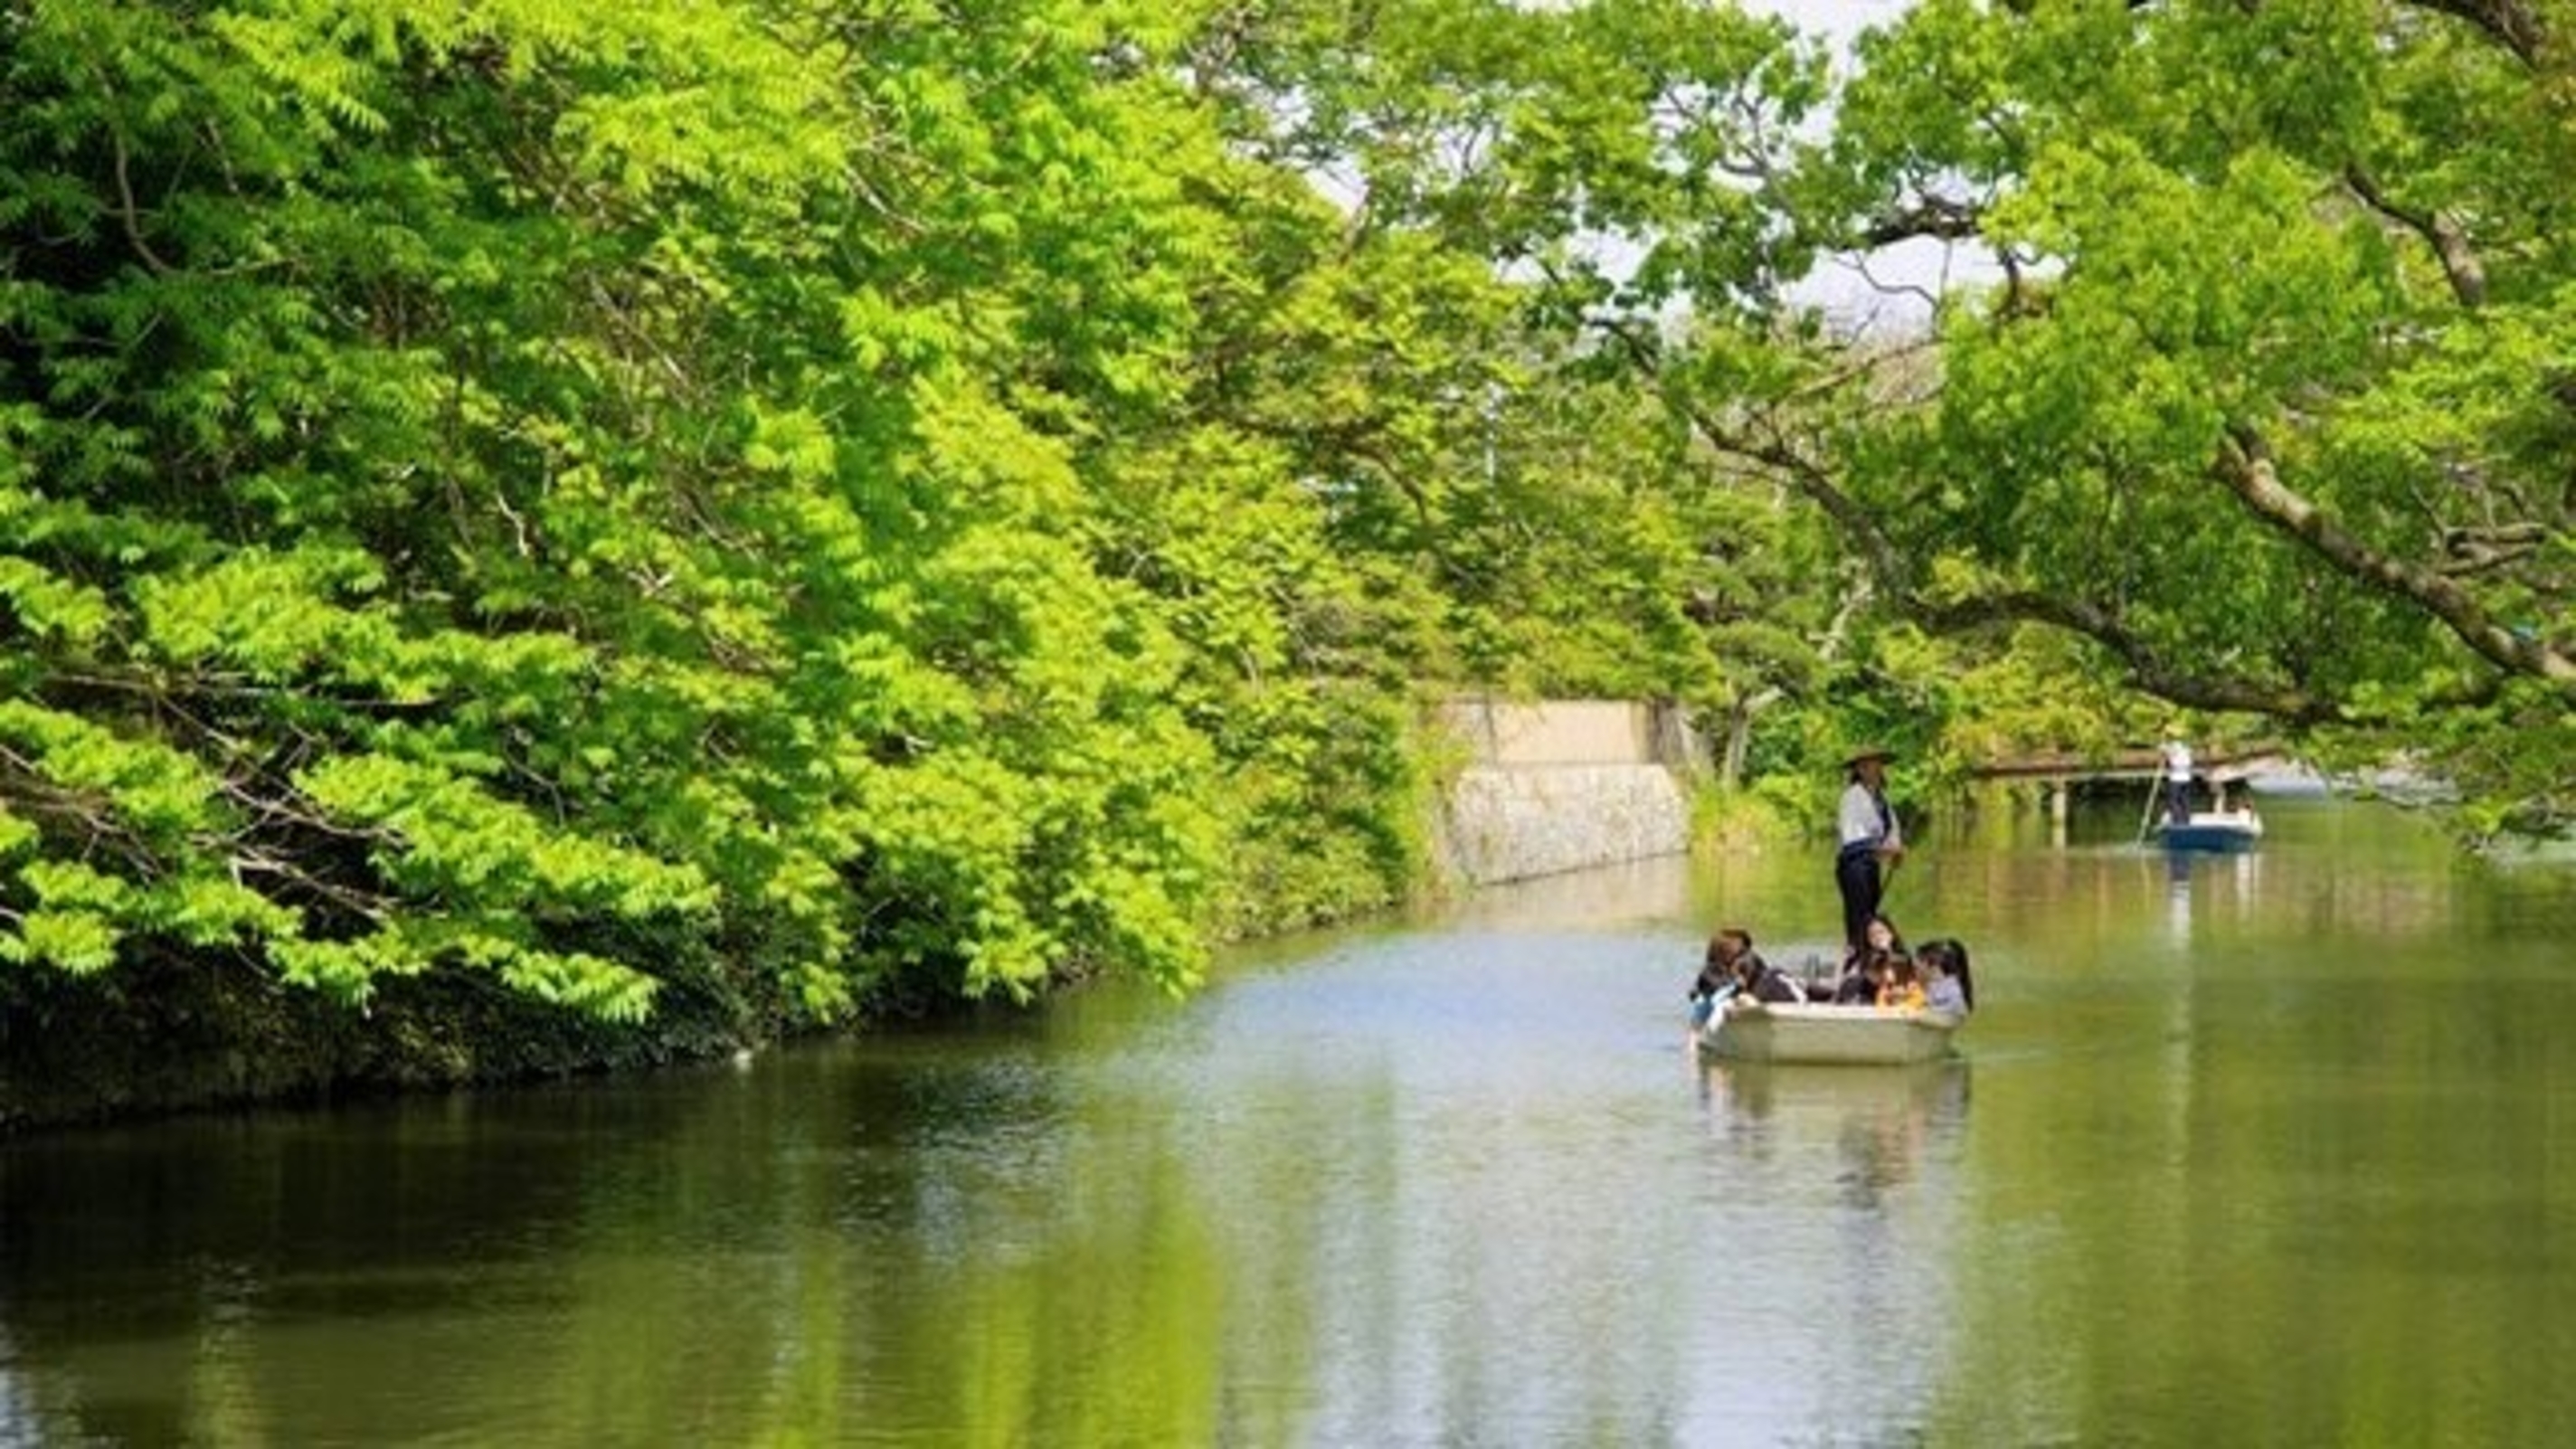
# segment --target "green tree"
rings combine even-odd
[[[1430,0],[1372,8],[1344,34],[1373,64],[1262,67],[1298,140],[1280,150],[1355,174],[1368,227],[1423,230],[1525,279],[1564,349],[1622,360],[1688,428],[1728,482],[1767,481],[1830,526],[1855,574],[1815,569],[1810,583],[1960,642],[1970,663],[2024,655],[2193,710],[2272,722],[2332,760],[2406,751],[2470,789],[2469,828],[2554,828],[2568,820],[2576,686],[2570,563],[2567,192],[2571,90],[2564,7],[2542,3],[2017,3],[1929,0],[1863,41],[1840,73],[1821,47],[1731,7],[1644,0],[1533,8]],[[1920,346],[1834,336],[1796,287],[1822,260],[1912,240],[1973,241],[1994,259],[1993,278],[1951,288]],[[2096,735],[2130,711],[2105,695],[2089,723]],[[2037,645],[2026,625],[2081,641],[2074,651]],[[1790,610],[1811,640],[1833,613]],[[1299,12],[1329,30],[1340,10]]]
[[[2576,418],[2565,362],[2571,324],[2566,190],[2536,180],[2567,173],[2571,140],[2565,20],[2553,6],[2343,3],[1981,6],[1942,0],[1866,42],[1811,191],[1852,242],[1911,235],[1976,236],[2001,260],[2001,281],[1951,298],[1942,319],[1939,386],[1847,435],[1816,480],[1818,496],[1846,505],[1890,595],[1933,623],[2033,620],[2087,639],[2099,668],[2175,704],[2268,717],[2352,759],[2406,748],[2473,791],[2470,828],[2552,828],[2568,819],[2576,693],[2566,449]]]
[[[881,990],[1029,991],[1052,973],[1112,960],[1179,984],[1204,955],[1200,914],[1221,849],[1209,750],[1168,698],[1183,656],[1153,597],[1092,567],[1081,432],[1163,403],[1156,379],[1186,321],[1186,211],[1150,161],[1191,111],[1150,65],[1103,71],[1123,18],[1100,7],[1032,5],[962,28],[904,7],[762,12],[724,5],[445,8],[392,1],[189,12],[100,2],[13,10],[0,135],[8,272],[0,296],[0,578],[10,695],[0,719],[0,952],[86,974],[143,950],[184,949],[364,1002],[386,977],[462,968],[534,997],[631,1019],[672,983],[758,1008],[828,1018]]]

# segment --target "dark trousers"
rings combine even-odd
[[[1857,949],[1861,945],[1867,922],[1879,912],[1883,886],[1878,856],[1874,850],[1864,846],[1838,852],[1835,865],[1836,882],[1842,899],[1847,948]]]
[[[2192,812],[2192,783],[2187,780],[2177,782],[2168,780],[2167,784],[2169,819],[2173,825],[2189,825]]]

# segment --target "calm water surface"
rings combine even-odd
[[[2260,854],[2169,864],[2129,845],[2130,811],[2078,819],[2072,845],[1993,826],[1919,850],[1889,900],[1914,934],[1957,933],[1975,947],[1981,1006],[1959,1061],[1921,1070],[1704,1067],[1683,1050],[1679,1010],[1702,935],[1721,919],[1749,924],[1778,958],[1836,929],[1825,869],[1805,856],[1651,865],[1494,892],[1434,919],[1273,945],[1235,959],[1192,1001],[1100,989],[1027,1013],[630,1082],[187,1122],[46,1139],[0,1150],[0,1444],[1350,1444],[2565,1444],[2576,1407],[2576,874],[2469,864],[2397,812],[2321,801],[2273,801]]]

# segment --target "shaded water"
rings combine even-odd
[[[1679,1011],[1702,934],[1721,919],[1749,923],[1778,957],[1835,929],[1825,871],[1807,857],[1654,864],[1493,892],[1433,920],[1281,943],[1243,954],[1190,1002],[1095,989],[1045,1009],[639,1081],[185,1122],[40,1140],[0,1150],[0,1444],[2539,1444],[2565,1442],[2576,1321],[2576,873],[2478,867],[2399,814],[2323,801],[2278,801],[2259,854],[2169,864],[2126,843],[2135,817],[2080,819],[2072,846],[1993,829],[1918,850],[1889,901],[1909,929],[1963,935],[1976,947],[1980,1006],[1959,1062],[1912,1070],[1705,1066],[1683,1051]]]

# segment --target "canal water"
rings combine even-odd
[[[1493,891],[1437,915],[1245,951],[1186,1002],[1111,986],[1024,1011],[649,1078],[60,1135],[0,1149],[0,1445],[1648,1445],[2563,1444],[2575,1417],[2576,873],[2462,860],[2420,820],[2381,806],[2282,798],[2258,853],[2175,862],[2135,845],[2133,808],[2078,816],[2066,841],[2005,820],[1936,837],[1895,879],[1889,907],[1909,932],[1969,941],[1981,999],[1958,1061],[1916,1070],[1703,1065],[1683,1047],[1682,1000],[1706,931],[1736,921],[1788,964],[1836,928],[1825,867],[1805,854],[1651,864]]]

